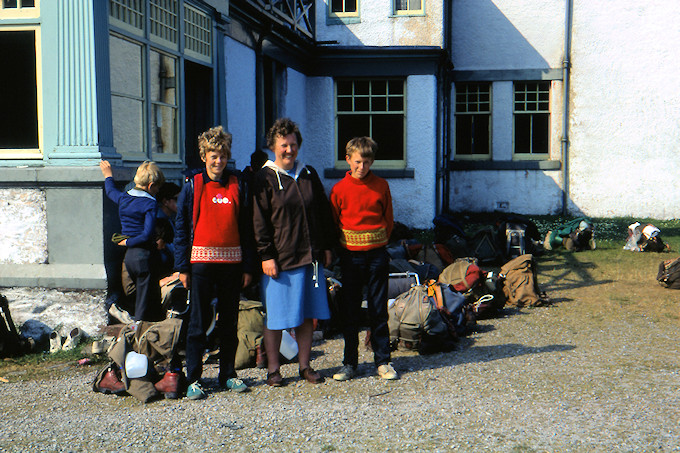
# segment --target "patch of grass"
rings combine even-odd
[[[84,354],[82,351],[86,344],[69,351],[61,351],[54,353],[42,352],[27,354],[17,357],[6,358],[0,361],[0,377],[5,379],[10,382],[46,379],[58,375],[74,372],[88,372],[108,362],[108,358],[103,355],[89,356]],[[84,358],[88,358],[89,362],[84,365],[79,365],[78,361]]]

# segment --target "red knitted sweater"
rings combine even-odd
[[[340,230],[340,244],[347,249],[356,251],[369,250],[386,245],[393,228],[393,215],[391,195],[388,183],[371,172],[362,179],[353,178],[348,171],[346,176],[333,187],[330,196],[330,201],[335,221]]]

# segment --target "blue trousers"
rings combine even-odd
[[[203,356],[206,346],[206,332],[213,319],[213,299],[217,299],[218,320],[215,329],[218,338],[219,354],[219,377],[220,383],[236,376],[234,366],[236,350],[238,345],[237,328],[240,292],[242,284],[242,265],[226,263],[193,263],[191,267],[191,279],[189,317],[187,321],[186,354],[187,377],[189,384],[197,381],[202,375]]]
[[[343,287],[341,291],[343,295],[339,309],[341,322],[345,345],[343,364],[357,367],[358,361],[358,333],[361,307],[364,285],[367,289],[368,317],[375,365],[379,366],[389,362],[391,353],[388,323],[387,296],[389,273],[389,258],[384,246],[370,251],[350,251],[343,249],[340,255],[340,261]]]
[[[160,277],[160,256],[157,250],[138,247],[126,249],[124,261],[129,274],[135,285],[136,299],[135,304],[134,317],[135,321],[158,321],[164,318],[161,308],[161,300],[159,283]]]

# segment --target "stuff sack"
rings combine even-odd
[[[251,300],[241,300],[239,303],[239,310],[237,326],[237,332],[238,344],[235,357],[235,369],[253,368],[256,364],[257,354],[257,348],[262,346],[264,327],[264,308],[262,302]]]
[[[579,217],[560,226],[556,230],[548,232],[544,242],[544,246],[546,250],[550,250],[564,246],[567,250],[574,251],[579,251],[596,248],[594,237],[595,231],[595,227],[591,220],[585,217]]]
[[[454,291],[465,292],[476,286],[486,277],[486,273],[478,266],[476,258],[459,258],[443,270],[439,276],[438,282],[451,286]]]
[[[669,250],[669,246],[663,242],[660,232],[660,229],[650,223],[642,224],[640,222],[636,222],[628,226],[628,239],[626,245],[622,248],[625,250],[644,252],[661,252]]]
[[[413,287],[407,292],[398,296],[388,308],[388,324],[390,335],[390,341],[393,347],[400,346],[409,349],[419,349],[423,341],[427,341],[426,337],[437,337],[445,340],[449,335],[448,326],[428,293],[428,288],[424,285],[418,285]]]
[[[663,261],[660,263],[658,273],[656,278],[660,285],[672,289],[680,289],[680,258],[676,258]]]
[[[537,271],[536,264],[531,254],[526,254],[515,258],[502,266],[499,276],[503,281],[503,291],[506,298],[506,305],[520,307],[530,307],[544,305],[547,301],[547,296],[539,290],[537,279]]]

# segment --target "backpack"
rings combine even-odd
[[[527,253],[527,228],[525,224],[518,223],[506,222],[505,224],[505,245],[504,250],[506,258],[511,259]]]
[[[393,347],[399,346],[409,349],[419,349],[428,336],[443,340],[449,337],[449,331],[448,326],[428,293],[428,287],[424,285],[415,285],[405,293],[398,296],[388,308],[388,324],[390,336],[390,341]]]
[[[495,232],[492,226],[487,226],[479,229],[472,237],[470,241],[470,247],[473,254],[480,262],[484,263],[495,262],[501,257],[501,253],[497,245]]]
[[[486,274],[477,264],[477,258],[459,258],[443,270],[439,276],[438,282],[451,286],[454,291],[465,292],[478,284],[485,278]]]
[[[257,353],[257,347],[262,345],[264,328],[264,310],[263,305],[260,301],[246,300],[239,301],[239,310],[237,326],[237,332],[238,344],[235,356],[235,369],[251,368],[256,365]]]
[[[9,309],[9,304],[7,298],[3,295],[0,294],[0,358],[5,358],[20,355],[24,352],[25,347],[13,321]]]
[[[672,289],[680,289],[680,258],[676,258],[663,261],[660,263],[658,273],[656,278],[660,285]]]
[[[526,254],[515,258],[502,266],[499,277],[503,280],[503,292],[506,297],[508,305],[519,307],[530,307],[542,305],[547,303],[547,296],[539,289],[537,281],[537,273],[536,264],[531,254]]]

